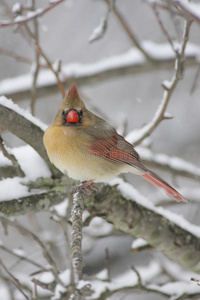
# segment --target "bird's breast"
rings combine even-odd
[[[92,142],[91,137],[85,134],[84,131],[78,130],[74,128],[69,127],[69,128],[62,127],[50,126],[46,131],[44,135],[44,144],[51,162],[63,173],[74,179],[83,181],[86,180],[102,181],[106,181],[112,178],[121,173],[123,168],[124,168],[124,164],[114,162],[92,153],[89,150]]]

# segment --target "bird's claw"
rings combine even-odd
[[[75,193],[79,191],[79,189],[83,189],[90,195],[92,194],[93,190],[94,190],[98,191],[98,187],[94,184],[93,185],[93,180],[88,180],[90,181],[84,181],[79,184],[74,190],[73,193]]]

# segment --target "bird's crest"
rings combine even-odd
[[[64,98],[62,104],[61,102],[60,110],[66,110],[64,111],[74,108],[78,110],[85,108],[85,106],[82,100],[80,99],[77,87],[76,88],[75,82],[69,90],[67,94]]]
[[[79,96],[77,88],[74,82],[71,88],[70,88],[68,92],[68,96],[73,97],[74,97],[74,98]]]

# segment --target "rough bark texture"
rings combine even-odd
[[[17,216],[26,214],[31,213],[35,213],[44,211],[48,211],[48,210],[51,206],[56,204],[59,203],[64,200],[66,194],[59,193],[54,191],[49,191],[51,192],[47,192],[39,194],[32,195],[16,199],[13,199],[9,201],[1,201],[0,204],[0,212],[8,216]]]
[[[73,196],[73,201],[71,213],[72,225],[72,231],[71,236],[72,240],[71,245],[71,250],[72,262],[74,278],[74,283],[77,285],[82,276],[83,261],[82,252],[82,229],[83,225],[82,220],[82,216],[84,208],[84,200],[83,196],[78,193],[80,192],[76,192]]]
[[[18,174],[16,167],[12,166],[2,166],[4,167],[0,167],[0,180],[4,179],[2,178],[8,178],[6,177],[13,178],[15,177],[19,175]]]
[[[101,191],[101,193],[97,194],[94,198],[90,199],[85,198],[85,206],[88,211],[93,214],[102,217],[109,222],[113,224],[115,228],[120,230],[134,237],[140,237],[145,239],[149,244],[157,249],[173,260],[185,267],[196,272],[200,272],[200,238],[188,232],[159,214],[146,208],[131,200],[127,200],[121,195],[119,191],[108,186],[105,186]]]
[[[185,230],[167,219],[161,215],[131,200],[124,198],[119,191],[109,186],[104,186],[103,184],[99,186],[99,193],[94,192],[92,195],[85,194],[84,190],[79,191],[81,199],[83,197],[85,208],[94,216],[99,216],[103,218],[114,225],[115,228],[134,237],[139,237],[143,238],[152,246],[160,251],[168,257],[180,264],[186,268],[196,272],[200,272],[200,238]],[[14,199],[11,201],[5,201],[0,203],[0,211],[8,215],[18,215],[28,213],[48,210],[50,206],[62,201],[65,197],[66,193],[66,185],[63,190],[59,187],[60,192],[52,190],[46,193],[31,196],[18,199]],[[74,182],[72,184],[74,188]]]

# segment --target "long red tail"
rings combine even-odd
[[[149,171],[141,176],[143,177],[150,182],[156,186],[161,189],[164,189],[165,193],[171,198],[177,200],[175,201],[181,202],[179,201],[187,202],[187,200],[172,187],[165,181],[155,173],[149,170],[147,170]]]

